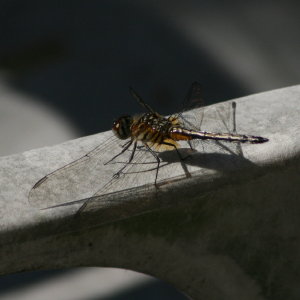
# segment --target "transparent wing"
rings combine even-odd
[[[157,163],[152,154],[143,147],[137,148],[132,161],[128,164],[129,158],[132,154],[133,148],[130,148],[116,159],[105,165],[110,159],[122,151],[122,146],[120,146],[120,140],[111,134],[109,138],[86,154],[78,159],[45,176],[34,185],[29,194],[29,201],[33,206],[41,208],[46,208],[63,205],[79,200],[86,199],[120,191],[151,183],[154,183],[157,167]],[[182,121],[183,125],[188,129],[202,130],[220,132],[231,132],[236,130],[235,125],[235,110],[233,114],[232,105],[227,103],[220,105],[218,109],[209,109],[205,111],[205,121],[203,110],[203,101],[200,95],[200,85],[195,82],[192,85],[184,102],[186,107],[181,113],[174,115]],[[214,151],[216,146],[225,151],[222,143],[215,143],[213,140],[206,143],[201,143],[200,151]],[[140,174],[147,172],[147,177]],[[189,111],[192,108],[202,108]],[[158,180],[160,180],[160,171]],[[123,172],[119,172],[121,168]]]
[[[221,122],[221,125],[224,125],[220,128],[224,128],[228,133],[237,134],[236,119],[236,102],[234,101],[227,101],[229,102],[222,103],[216,110],[217,116],[218,114],[218,118]],[[227,147],[228,151],[235,155],[237,155],[241,157],[243,157],[242,147],[240,142],[229,143],[227,142],[228,143],[221,142],[223,143],[219,143],[224,147],[222,148]]]
[[[190,88],[189,89],[187,94],[182,104],[181,112],[197,108],[205,106],[204,105],[204,103],[202,95],[202,86],[197,82],[193,82]]]
[[[53,206],[89,197],[109,180],[113,174],[112,173],[112,169],[104,165],[108,158],[103,154],[108,153],[112,155],[122,149],[119,144],[119,140],[111,134],[107,140],[78,159],[46,175],[36,183],[30,191],[29,196],[29,202],[33,207],[43,208]]]
[[[106,142],[98,146],[80,158],[46,175],[34,185],[29,194],[29,201],[31,205],[37,208],[50,208],[74,203],[97,196],[124,190],[150,183],[154,183],[157,163],[152,154],[143,147],[138,147],[135,152],[132,162],[128,163],[130,157],[132,153],[132,148],[126,151],[116,159],[106,164],[109,159],[123,150],[120,144],[120,140],[112,135]],[[147,171],[147,176],[141,175]]]
[[[236,103],[232,101],[228,101],[223,103],[219,103],[218,105],[212,107],[208,107],[205,114],[206,118],[204,124],[206,131],[218,132],[223,133],[236,134]],[[213,147],[217,148],[223,152],[229,153],[233,155],[237,155],[242,156],[242,150],[241,146],[239,142],[217,141],[204,141],[206,151],[213,151]],[[210,144],[209,146],[205,144]]]
[[[154,185],[158,165],[156,160],[149,150],[144,147],[140,147],[136,152],[133,161],[129,163],[122,161],[116,162],[112,162],[112,164],[116,164],[123,165],[122,172],[118,176],[114,176],[90,198],[85,200],[83,204],[76,214],[81,213],[88,207],[90,202],[97,201],[97,208],[106,208],[118,205],[120,210],[120,216],[124,213],[123,205],[118,200],[118,192],[122,193],[130,190],[134,188],[149,185]],[[158,182],[165,180],[164,175],[161,174],[161,169],[171,164],[168,162],[161,162],[160,165],[158,175]],[[127,214],[135,211],[136,207],[127,206],[125,202]],[[112,197],[108,197],[102,198],[101,195],[115,195]]]
[[[222,133],[236,133],[236,123],[235,119],[236,107],[236,103],[228,101],[227,102],[216,104],[218,105],[202,107],[200,105],[199,108],[191,111],[184,111],[180,117],[180,120],[186,128],[198,131],[202,131]],[[234,143],[232,142],[208,140],[193,140],[189,142],[193,148],[199,151],[204,152],[213,152],[217,150],[223,152],[225,152],[237,155],[242,155],[240,143],[236,142]]]
[[[183,102],[182,107],[180,113],[173,115],[176,117],[180,120],[181,124],[186,128],[192,129],[195,130],[201,130],[202,124],[204,117],[204,105],[205,107],[204,101],[202,95],[202,88],[199,82],[194,82],[189,89],[189,90]],[[193,113],[189,113],[190,110],[194,110],[197,109],[197,114]]]
[[[128,163],[125,161],[114,162],[115,165],[123,166],[121,173],[116,176],[112,176],[111,180],[110,180],[92,196],[97,196],[108,193],[120,191],[124,189],[128,189],[143,185],[149,183],[154,183],[155,177],[155,171],[157,166],[157,162],[149,151],[144,148],[137,150],[131,163]],[[145,172],[148,176],[144,176]]]

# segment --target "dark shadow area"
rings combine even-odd
[[[70,270],[50,270],[46,271],[39,271],[22,273],[12,274],[0,277],[0,294],[8,292],[12,290],[15,290],[22,287],[36,284],[40,282],[49,280],[54,277],[61,276],[62,276],[70,272]]]
[[[171,286],[159,280],[156,279],[143,284],[142,284],[126,289],[121,292],[109,297],[93,298],[87,298],[85,299],[94,300],[99,299],[103,300],[134,299],[147,299],[167,299],[182,300],[187,299],[184,295],[177,291]],[[45,281],[50,280],[52,277],[68,275],[68,274],[73,272],[72,268],[68,270],[58,270],[40,271],[21,273],[13,274],[1,277],[0,284],[0,294],[8,292],[11,290],[15,290],[26,286],[33,285]]]
[[[10,84],[17,89],[38,97],[62,113],[78,127],[84,135],[110,129],[112,120],[123,114],[141,112],[140,107],[133,101],[128,92],[128,85],[133,86],[144,99],[155,109],[163,114],[169,114],[178,110],[191,83],[197,79],[203,86],[203,96],[207,104],[247,94],[249,91],[242,87],[230,77],[227,71],[221,69],[204,50],[195,49],[187,40],[164,21],[141,5],[131,1],[112,1],[91,2],[73,1],[68,4],[55,1],[38,2],[34,1],[14,1],[1,4],[0,42],[3,46],[0,50],[0,70],[8,71],[11,75]]]
[[[179,149],[180,153],[183,158],[182,163],[187,165],[196,166],[200,168],[211,169],[216,170],[220,172],[225,172],[237,168],[246,169],[250,167],[255,167],[255,164],[250,161],[242,156],[231,153],[219,153],[215,152],[209,153],[205,153],[198,151],[192,151],[187,148]],[[176,151],[167,151],[159,154],[160,159],[161,157],[162,162],[166,162],[167,164],[174,163],[179,163],[180,159]]]
[[[186,165],[195,166],[200,168],[209,169],[215,170],[223,173],[232,171],[237,169],[260,168],[242,155],[224,150],[224,152],[209,152],[193,150],[189,148],[178,148],[179,155],[175,150],[166,151],[158,153],[157,154],[161,161],[159,169],[170,164],[177,163],[181,162],[182,165]],[[125,161],[112,162],[109,164],[117,164],[121,166],[124,165],[137,165],[137,171],[126,171],[121,173],[125,175],[128,174],[137,174],[147,173],[155,171],[157,167],[153,167],[153,164],[157,164],[153,156],[153,159],[142,162],[137,161],[129,164]],[[148,151],[146,150],[137,150],[140,151]],[[146,166],[149,165],[149,168]]]

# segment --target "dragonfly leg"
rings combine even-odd
[[[195,150],[192,146],[191,142],[192,141],[188,140],[188,144],[191,149],[191,150]]]
[[[129,142],[124,145],[123,144],[123,148],[121,152],[116,155],[108,161],[105,163],[103,164],[106,165],[115,159],[122,154],[130,147],[133,142],[133,140],[130,140]]]
[[[176,145],[170,143],[164,142],[161,144],[170,145],[168,146],[173,146],[175,149],[180,159],[182,167],[185,173],[186,177],[191,177],[191,175],[188,170],[185,162],[184,162],[188,157],[189,159],[190,155],[187,155],[187,156],[183,158],[180,153],[177,147],[176,146]]]
[[[157,183],[158,173],[159,169],[161,160],[160,159],[155,151],[153,151],[146,143],[144,144],[145,146],[154,157],[157,161],[156,173],[155,178],[155,183],[154,183],[157,189],[158,187]]]
[[[137,146],[137,141],[135,141],[134,144],[132,152],[129,159],[128,163],[125,164],[118,172],[113,175],[113,178],[119,178],[120,175],[125,168],[126,168],[128,164],[130,164],[133,159],[133,157],[134,157]],[[130,144],[127,148],[128,150],[128,147],[132,144],[132,140]],[[122,152],[124,152],[123,149]]]
[[[126,147],[129,143],[132,143],[132,140],[130,140],[125,143],[126,144],[121,145],[122,148]]]
[[[179,151],[177,147],[176,146],[176,145],[170,143],[164,142],[162,142],[162,144],[174,147],[174,148],[176,151],[181,161],[183,161],[190,157],[190,155],[185,156],[187,157],[182,157],[182,156]],[[190,144],[191,149],[194,150],[191,146]]]

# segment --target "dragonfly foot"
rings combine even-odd
[[[121,172],[118,172],[114,174],[113,177],[114,179],[118,179],[120,176]]]

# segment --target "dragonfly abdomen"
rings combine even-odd
[[[258,136],[244,135],[238,134],[222,133],[218,133],[202,131],[195,131],[177,127],[173,127],[170,131],[170,137],[176,141],[183,140],[201,139],[204,140],[208,139],[226,141],[230,142],[253,143],[263,143],[268,141],[268,139]]]

